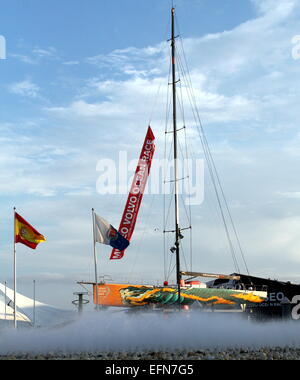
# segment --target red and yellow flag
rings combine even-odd
[[[15,213],[15,242],[17,243],[21,243],[33,249],[36,249],[37,245],[42,242],[46,241],[45,237],[42,235],[24,219],[17,213]]]

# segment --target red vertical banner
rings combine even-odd
[[[155,150],[155,137],[150,126],[149,126],[140,156],[130,191],[118,231],[129,241],[130,241],[134,230],[138,214],[144,193],[145,188],[150,172],[153,157]],[[115,260],[122,259],[124,255],[124,251],[120,251],[116,249],[113,249],[110,260]]]

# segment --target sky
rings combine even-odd
[[[13,207],[48,239],[35,252],[19,244],[17,248],[18,289],[30,297],[33,279],[37,280],[37,294],[41,301],[69,307],[75,291],[79,289],[76,281],[93,281],[92,208],[116,227],[120,221],[127,196],[123,194],[100,194],[97,187],[99,176],[99,161],[109,159],[119,164],[119,152],[126,152],[133,169],[139,154],[149,120],[156,136],[158,158],[164,154],[165,96],[168,85],[170,22],[171,0],[141,0],[64,0],[60,2],[47,0],[0,0],[0,34],[6,39],[6,60],[0,60],[0,280],[12,282],[13,228]],[[299,282],[300,248],[300,182],[298,172],[300,157],[299,107],[300,61],[293,56],[293,37],[300,34],[300,0],[295,0],[175,0],[177,25],[185,53],[201,118],[251,274]],[[162,195],[145,194],[134,236],[123,261],[109,262],[110,248],[97,245],[99,273],[110,277],[115,281],[144,281],[160,283],[164,280],[163,227]],[[205,186],[203,203],[191,207],[193,231],[193,269],[199,271],[232,273],[234,269],[208,173],[205,168]],[[196,157],[203,158],[194,122],[188,110],[186,119],[188,140]]]

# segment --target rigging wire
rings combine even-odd
[[[165,142],[164,147],[164,163],[163,186],[163,192],[164,214],[164,220],[163,231],[167,230],[167,225],[169,210],[170,210],[171,202],[169,203],[168,212],[166,214],[166,183],[167,173],[168,167],[166,158],[167,156],[167,147],[168,125],[168,120],[170,119],[171,105],[171,100],[169,86],[167,88],[166,117],[165,120],[165,134],[164,138]],[[166,281],[168,277],[167,267],[168,259],[167,234],[165,232],[163,233],[164,241],[164,277]],[[169,57],[169,63],[170,61],[168,79],[168,83],[170,82],[171,74],[171,57]],[[169,158],[168,162],[169,162],[172,149],[171,145],[169,153]],[[169,56],[171,53],[169,50]]]
[[[137,248],[135,253],[135,257],[134,257],[131,271],[129,275],[129,278],[132,278],[133,273],[135,269],[139,256],[140,258],[141,247],[142,249],[142,244],[144,240],[146,234],[146,230],[148,229],[150,217],[152,215],[154,199],[155,199],[155,195],[152,195],[152,199],[151,200],[149,209],[145,225],[142,231],[141,236],[139,239],[139,241],[137,243]]]
[[[186,123],[184,104],[183,95],[182,83],[180,80],[180,92],[179,90],[180,95],[179,102],[181,109],[184,127],[183,128],[184,132],[185,152],[186,163],[187,167],[186,169],[188,177],[188,182],[187,180],[188,188],[188,195],[190,196],[191,194],[190,177],[189,158],[187,142]],[[187,215],[187,218],[189,222],[190,226],[190,270],[192,271],[193,252],[192,249],[192,221],[191,204],[189,200],[189,215]],[[180,142],[179,140],[179,145],[181,150],[182,156],[183,157],[185,156],[184,155],[181,148]],[[178,57],[178,52],[177,54],[177,59]],[[186,207],[185,210],[186,212]]]
[[[168,159],[165,163],[164,189],[164,231],[166,232],[169,219],[170,215],[171,208],[173,201],[173,197],[171,197],[167,211],[166,207],[166,202],[165,200],[167,192],[166,189],[166,183],[170,183],[174,181],[167,181],[167,169],[169,168],[168,163],[172,162],[170,161],[173,145],[173,138],[171,141],[169,155]],[[165,134],[165,152],[164,157],[167,158],[167,136],[170,132],[168,126],[170,119],[170,115],[168,105],[169,107],[169,102],[167,101],[166,119]],[[184,125],[185,123],[182,92],[181,96],[178,100],[178,94],[177,96],[177,100],[180,104],[183,117]],[[164,248],[165,250],[164,252],[165,274],[167,269],[166,245],[166,236],[164,239]],[[185,207],[185,211],[187,219],[189,223],[189,228],[191,228],[191,216],[190,218],[191,210],[189,214],[186,207]],[[184,158],[183,150],[179,139],[178,142],[182,158]],[[172,258],[171,258],[168,272],[169,273],[165,275],[166,279],[170,274],[170,266],[172,262]],[[171,65],[170,67],[168,82],[170,85]],[[192,244],[190,239],[190,257],[192,254],[192,250],[191,248]],[[175,183],[173,187],[172,195],[174,195],[175,189]],[[184,206],[185,206],[183,199],[182,194],[180,199],[181,199]],[[187,268],[186,258],[184,255],[184,260]],[[185,125],[182,129],[181,127],[180,130],[185,130]],[[186,179],[184,174],[182,180]],[[190,264],[192,261],[191,256],[190,258]],[[183,135],[186,137],[186,134]],[[169,96],[169,90],[168,93]],[[187,152],[187,150],[184,151]]]
[[[189,199],[189,213],[190,231],[190,270],[193,271],[193,257],[192,238],[192,220],[191,203]],[[190,173],[189,160],[188,149],[187,145],[187,141],[186,126],[184,130],[185,138],[185,146],[187,161],[187,172]],[[190,181],[188,181],[188,194],[191,195],[191,190]]]
[[[189,158],[187,144],[186,125],[186,121],[184,105],[182,84],[181,79],[181,73],[178,73],[179,81],[179,90],[177,93],[177,98],[182,117],[183,127],[181,130],[184,132],[184,143],[185,147],[184,152],[179,139],[178,138],[178,143],[179,147],[184,163],[187,167],[183,167],[183,173],[187,173],[187,175],[183,174],[184,182],[185,183],[187,182],[188,192],[188,196],[192,195],[191,194],[190,181],[190,172],[189,168],[188,159]],[[192,272],[192,262],[193,258],[192,257],[193,253],[192,248],[192,233],[191,228],[192,230],[191,204],[189,200],[188,205],[188,209],[187,211],[186,203],[183,198],[183,196],[181,193],[181,203],[183,204],[187,220],[189,224],[189,230],[190,228],[189,235],[190,239],[189,240],[190,262],[190,269]],[[185,263],[187,269],[188,267],[186,260],[186,256],[184,250],[182,242],[180,242],[181,250],[183,253]],[[178,53],[176,50],[176,61],[178,58]],[[178,70],[178,64],[177,67]]]
[[[186,92],[191,105],[191,110],[195,121],[198,134],[200,138],[212,183],[217,200],[221,216],[233,261],[236,271],[240,271],[233,242],[230,235],[229,227],[227,221],[228,216],[245,268],[249,275],[249,272],[239,237],[229,207],[220,179],[206,136],[204,130],[197,106],[196,97],[192,86],[191,75],[189,71],[183,45],[182,39],[180,38],[183,61],[178,51],[176,58],[178,62],[178,66],[177,70],[181,70],[182,76],[186,83]],[[164,232],[164,270],[165,279],[169,279],[174,270],[175,265],[171,269],[174,255],[167,255],[167,234]],[[166,187],[167,183],[166,179],[167,171],[169,167],[165,159],[164,172],[164,198],[163,202],[164,222],[164,231],[166,231],[172,203],[172,197],[168,206],[166,200]],[[177,99],[181,113],[182,113],[185,144],[185,155],[188,160],[187,133],[185,119],[183,92],[181,81],[179,79],[180,87],[180,98],[177,94]],[[169,86],[168,85],[166,110],[165,131],[165,145],[164,156],[166,159],[167,151],[167,136],[169,132],[168,127],[170,118],[171,106]],[[190,224],[190,264],[192,269],[192,230],[191,226],[192,222],[191,204],[189,201],[189,210],[185,209],[186,217]],[[155,97],[155,102],[153,106],[149,121],[149,126],[151,123],[154,111],[157,106],[162,85],[163,79],[162,79]],[[180,245],[182,251],[185,264],[186,260],[181,240]],[[171,66],[170,62],[168,83],[170,84]],[[183,157],[183,150],[179,142],[180,151]],[[170,163],[171,147],[170,149],[168,162]],[[174,194],[175,184],[173,185],[172,195]],[[188,180],[189,193],[190,195],[190,183]],[[152,209],[153,197],[151,203],[150,211]],[[141,240],[140,242],[138,252],[141,247]],[[134,265],[136,264],[137,252]],[[177,18],[175,15],[177,24],[178,24]],[[172,8],[174,4],[172,0]],[[188,174],[190,169],[188,168]]]
[[[198,121],[197,126],[197,130],[200,137],[211,178],[216,195],[225,229],[226,234],[230,247],[234,264],[239,273],[240,272],[235,253],[234,247],[229,234],[229,230],[227,224],[221,201],[222,198],[233,230],[244,265],[248,274],[249,274],[248,268],[238,234],[229,207],[214,160],[212,156],[211,152],[204,130],[199,113],[196,103],[196,98],[193,89],[191,79],[183,46],[182,39],[180,38],[183,55],[185,66],[187,69],[187,73],[179,57],[179,64],[181,67],[182,71],[187,83],[187,93],[192,105],[192,111],[194,115],[195,121]],[[220,196],[218,190],[218,186],[221,192],[221,197]]]
[[[161,89],[163,84],[165,80],[164,76],[162,76],[157,90],[154,96],[154,100],[152,102],[152,108],[150,113],[148,125],[150,126],[151,125],[153,116],[158,105],[158,102],[160,98]],[[132,275],[137,262],[137,259],[141,250],[142,244],[146,231],[146,226],[143,230],[142,235],[138,243],[138,247],[136,251],[135,257],[133,263],[132,269],[129,276],[131,277]],[[164,40],[166,41],[170,27],[170,19],[166,25],[165,36]],[[151,210],[153,210],[152,206],[155,198],[153,193],[153,195],[151,201],[150,211],[149,211],[147,219],[149,220],[151,214]],[[164,46],[162,42],[161,50],[163,53],[166,49],[165,48],[167,45],[165,42],[165,47]],[[167,100],[169,96],[169,90],[167,94]],[[169,110],[168,112],[168,105],[167,108],[167,113],[171,111]],[[169,72],[171,67],[171,63],[170,64]],[[167,114],[166,116],[166,120],[168,118]],[[171,62],[172,61],[170,59],[169,62]],[[167,102],[168,104],[168,99]],[[165,246],[165,241],[164,244]]]
[[[218,191],[217,184],[214,174],[213,166],[211,161],[213,157],[209,153],[209,148],[207,142],[204,138],[204,131],[199,129],[197,124],[197,128],[203,149],[211,179],[219,207],[224,227],[231,253],[235,269],[238,272],[240,272],[239,266],[236,257],[234,246],[231,239],[228,226],[226,220],[224,211],[222,205],[221,199]],[[191,103],[192,107],[192,111],[195,119],[201,124],[200,118],[197,109],[193,103],[195,104],[195,98],[192,90],[190,77],[186,76],[182,63],[180,63],[182,67],[184,77],[187,79],[187,93]]]
[[[182,254],[182,255],[185,265],[186,269],[188,267],[186,259],[185,251],[184,250],[184,246],[180,240],[180,247]]]

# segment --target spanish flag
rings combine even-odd
[[[33,249],[36,249],[37,245],[42,242],[46,241],[45,237],[42,235],[24,219],[17,213],[15,211],[15,242],[17,243],[21,243]]]

